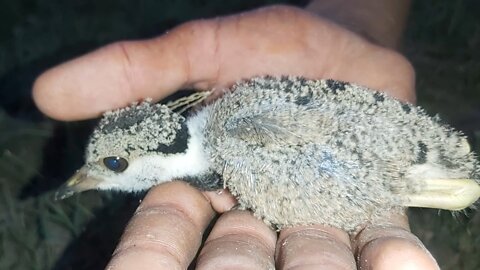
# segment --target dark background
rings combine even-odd
[[[32,82],[37,75],[49,67],[113,41],[152,37],[184,21],[232,13],[282,1],[252,1],[242,0],[220,1],[163,1],[145,0],[141,1],[113,0],[100,1],[88,0],[69,1],[51,0],[30,0],[14,1],[0,0],[0,269],[103,269],[129,217],[141,199],[141,195],[114,194],[90,192],[59,202],[54,202],[52,190],[63,182],[82,164],[83,148],[94,121],[62,123],[46,119],[35,107],[30,96]],[[412,61],[417,73],[418,103],[431,113],[438,114],[448,122],[465,132],[470,138],[478,154],[480,137],[480,1],[425,0],[414,1],[402,52]],[[445,211],[415,209],[410,211],[413,231],[423,240],[444,269],[480,269],[480,215],[472,211],[454,216]],[[302,5],[307,1],[289,1],[293,4]]]

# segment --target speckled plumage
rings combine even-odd
[[[132,160],[145,157],[147,166],[131,165],[141,174],[151,167],[162,167],[155,172],[159,175],[166,174],[170,177],[181,177],[202,189],[216,189],[222,184],[216,174],[222,177],[223,183],[238,199],[240,207],[252,210],[255,215],[278,228],[293,225],[318,223],[332,225],[349,231],[388,212],[400,212],[409,204],[407,196],[423,192],[426,179],[474,179],[479,182],[479,166],[464,137],[435,118],[429,117],[421,108],[400,102],[381,93],[356,85],[330,80],[311,80],[295,77],[261,77],[239,83],[214,103],[205,106],[186,120],[181,116],[170,111],[166,106],[141,103],[106,115],[92,137],[87,153],[87,163],[97,162],[102,157],[116,155]],[[167,176],[154,178],[155,174],[150,172],[149,177],[138,177],[144,183],[137,188],[129,186],[126,179],[122,185],[100,185],[102,189],[136,190],[167,181]],[[188,150],[166,153],[157,146],[173,144],[176,139]],[[160,166],[162,162],[170,164],[184,163],[180,169],[170,169],[174,165]],[[180,130],[187,130],[188,136],[178,136]]]
[[[418,175],[411,169],[423,165],[441,167],[444,174],[439,178],[478,178],[478,165],[461,134],[442,124],[435,118],[431,118],[420,108],[400,102],[380,93],[355,85],[329,80],[307,80],[300,78],[258,78],[235,86],[225,97],[207,108],[211,116],[205,128],[208,148],[213,159],[213,167],[223,175],[227,186],[238,197],[241,205],[253,210],[255,214],[269,222],[280,226],[310,223],[322,223],[351,230],[361,223],[387,212],[403,210],[404,194],[414,193],[422,188],[422,180],[429,175]]]

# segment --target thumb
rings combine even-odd
[[[47,71],[38,78],[34,84],[33,91],[33,97],[37,105],[43,112],[52,117],[61,120],[75,120],[94,117],[109,109],[122,107],[133,101],[149,97],[157,100],[169,95],[179,88],[190,86],[202,86],[202,81],[196,78],[202,78],[208,81],[216,72],[214,44],[214,29],[215,21],[203,21],[183,25],[160,37],[148,40],[118,42],[99,49],[95,51],[57,66]],[[192,63],[209,63],[200,69],[196,68],[192,78]]]
[[[95,116],[108,109],[122,107],[133,101],[149,97],[157,100],[183,87],[208,88],[224,88],[237,80],[262,75],[292,75],[313,78],[328,78],[353,82],[375,89],[383,89],[395,98],[414,101],[414,73],[412,67],[404,57],[386,49],[377,46],[334,24],[299,9],[281,6],[274,6],[223,18],[197,21],[185,24],[158,38],[142,41],[116,43],[51,69],[39,77],[34,86],[34,98],[39,108],[52,117],[63,120],[81,119]]]

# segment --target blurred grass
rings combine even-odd
[[[406,35],[404,51],[415,67],[417,78],[417,86],[418,104],[424,107],[431,113],[437,113],[445,120],[466,133],[473,144],[475,152],[480,154],[480,16],[480,1],[456,1],[416,1],[413,8]],[[480,269],[480,214],[473,211],[467,211],[466,215],[459,214],[454,218],[450,212],[445,211],[418,209],[410,209],[411,228],[420,237],[439,262],[442,269]]]
[[[52,189],[58,186],[82,163],[83,148],[93,122],[58,123],[45,118],[36,110],[30,97],[30,90],[33,78],[48,67],[112,41],[154,36],[186,20],[231,13],[279,1],[229,1],[227,6],[224,1],[163,1],[145,0],[136,2],[124,0],[83,1],[38,0],[0,1],[0,224],[0,269],[103,269],[129,217],[138,203],[140,196],[89,192],[61,202],[52,201]],[[438,113],[445,119],[467,133],[476,144],[476,150],[480,153],[480,52],[480,1],[423,0],[414,3],[405,39],[404,52],[412,62],[417,72],[418,103],[432,113]],[[411,213],[412,228],[427,245],[444,269],[480,269],[480,215],[473,212],[454,218],[447,212],[413,209]]]

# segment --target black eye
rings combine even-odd
[[[128,167],[128,163],[126,159],[117,156],[113,156],[111,157],[107,157],[103,159],[103,162],[106,167],[111,170],[115,172],[122,172]]]

